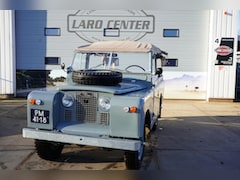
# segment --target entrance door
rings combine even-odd
[[[237,55],[237,59],[236,74],[236,79],[235,94],[235,101],[236,101],[240,102],[240,11],[238,11],[238,36],[237,51],[238,51]]]
[[[235,101],[236,101],[240,102],[240,58],[239,58],[236,68],[236,79],[235,94]],[[240,54],[239,55],[240,57]]]

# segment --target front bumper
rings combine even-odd
[[[138,151],[142,145],[140,140],[121,139],[117,138],[103,137],[94,137],[82,136],[76,135],[64,134],[60,132],[56,132],[44,130],[40,130],[28,128],[24,128],[22,133],[24,138],[29,138],[42,140],[58,142],[70,144],[86,145],[93,146],[109,148],[116,149],[127,150],[134,151]]]

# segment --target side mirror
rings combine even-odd
[[[66,68],[65,69],[65,64],[63,62],[61,65],[61,69],[66,72],[67,72],[67,74],[72,72],[73,70],[73,68],[71,66]]]
[[[158,75],[158,77],[161,77],[163,72],[163,69],[161,68],[157,68],[156,75]]]
[[[61,65],[61,69],[64,70],[65,70],[65,64],[63,62]]]

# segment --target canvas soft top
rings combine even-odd
[[[162,53],[165,54],[165,52],[161,50],[157,47],[153,45],[150,43],[141,42],[137,41],[101,41],[99,42],[95,42],[91,44],[78,47],[76,50],[78,52],[97,52],[101,53],[106,52],[144,52],[142,53],[153,52],[154,54],[158,53]]]

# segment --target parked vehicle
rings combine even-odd
[[[23,128],[23,137],[35,139],[36,151],[41,158],[49,160],[53,160],[59,157],[65,144],[87,145],[115,149],[124,150],[126,166],[129,169],[139,169],[144,152],[145,139],[147,132],[157,129],[158,120],[161,116],[161,111],[164,87],[161,64],[167,54],[154,45],[147,43],[131,41],[103,41],[76,48],[74,59],[71,66],[67,68],[67,84],[59,87],[53,90],[39,91],[33,91],[28,95],[27,116],[27,128]]]

